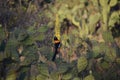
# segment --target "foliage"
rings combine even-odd
[[[1,25],[0,28],[0,44],[4,38],[5,40],[5,33],[3,28],[2,27]]]
[[[70,80],[72,78],[72,74],[70,73],[63,75],[63,78],[61,79],[66,80]]]
[[[112,32],[103,32],[103,38],[105,41],[106,42],[113,42],[114,40],[113,41],[113,37],[111,33]]]
[[[92,75],[88,75],[88,76],[83,79],[85,80],[95,80],[93,76]]]
[[[38,69],[40,72],[40,74],[45,76],[49,76],[48,67],[44,64],[40,64],[38,68]]]
[[[16,73],[13,71],[9,72],[9,74],[7,75],[7,79],[5,80],[15,80],[16,78]]]
[[[4,66],[4,70],[6,70],[7,76],[5,74],[6,80],[13,80],[17,79],[24,80],[68,80],[110,80],[110,78],[114,80],[119,80],[119,77],[116,77],[116,75],[120,76],[118,72],[120,70],[119,65],[120,67],[120,59],[119,52],[120,54],[119,36],[116,37],[112,30],[113,28],[119,35],[119,28],[114,28],[120,25],[120,21],[119,14],[120,16],[119,5],[119,0],[34,0],[18,0],[20,1],[12,0],[7,1],[1,1],[0,4],[0,49],[4,41],[6,41],[4,45],[6,48],[2,51],[0,51],[0,74],[1,74],[1,70]],[[61,43],[59,59],[58,57],[54,63],[50,61],[52,57],[53,53],[52,46],[53,45],[52,41],[54,36],[57,36]],[[5,60],[9,58],[13,60],[11,62],[9,65]],[[36,70],[39,72],[35,72],[35,70],[32,70],[32,65],[36,66]],[[34,78],[31,73],[35,73]],[[16,70],[11,71],[14,67]],[[117,6],[118,10],[114,10]],[[2,78],[4,77],[0,76],[0,80]]]
[[[87,66],[87,59],[84,57],[80,57],[78,60],[77,67],[79,72],[83,71]]]

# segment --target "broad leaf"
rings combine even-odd
[[[87,59],[85,57],[81,57],[78,59],[77,66],[79,72],[80,72],[86,68],[88,64],[88,63]]]

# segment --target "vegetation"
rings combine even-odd
[[[1,0],[0,3],[0,80],[119,80],[120,78],[120,0]],[[54,52],[53,45],[54,45],[53,40],[53,36],[57,36],[61,43],[60,51],[55,62],[51,61]]]

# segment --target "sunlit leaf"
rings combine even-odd
[[[117,57],[116,52],[117,51],[113,48],[109,48],[107,49],[106,50],[106,58],[105,56],[106,60],[113,62],[114,60],[115,62],[116,55]]]
[[[103,32],[102,34],[103,38],[105,41],[106,42],[113,42],[113,40],[114,42],[113,37],[111,32]]]
[[[98,0],[100,1],[100,5],[105,6],[108,4],[108,0]]]
[[[80,78],[78,77],[76,77],[72,80],[80,80]]]
[[[117,0],[110,0],[110,3],[109,4],[111,7],[116,5],[117,4]]]
[[[49,76],[48,68],[47,65],[43,64],[39,64],[38,68],[40,73],[41,74],[45,76]]]
[[[62,79],[65,80],[70,80],[72,78],[72,74],[70,73],[63,75]]]
[[[54,72],[50,74],[50,78],[52,78],[54,80],[58,80],[59,78],[59,74],[56,72]]]
[[[6,80],[16,80],[17,76],[17,73],[14,71],[10,71],[6,77]]]
[[[95,80],[93,75],[89,75],[82,80]]]
[[[42,75],[39,75],[35,78],[38,80],[46,80],[46,76]]]
[[[104,69],[109,69],[110,66],[109,63],[108,63],[104,61],[104,62],[101,63],[101,67]]]
[[[49,29],[48,28],[47,26],[43,26],[39,28],[38,31],[39,32],[45,32]]]
[[[88,63],[87,59],[85,57],[81,57],[78,59],[77,66],[79,72],[80,72],[86,68],[88,64]]]

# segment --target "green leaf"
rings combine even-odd
[[[35,47],[32,45],[33,46],[29,46],[25,47],[22,53],[23,56],[24,54],[25,58],[25,59],[23,63],[21,64],[25,65],[29,65],[30,64],[38,59],[38,55],[36,54],[37,52],[35,51],[37,51]]]
[[[33,37],[31,36],[29,36],[23,43],[23,44],[28,45],[32,45],[35,41]]]
[[[81,3],[87,2],[87,0],[80,0]]]
[[[108,48],[108,47],[105,43],[102,43],[98,44],[101,51],[105,52],[106,48]]]
[[[106,25],[107,25],[108,15],[108,14],[110,11],[110,6],[105,6],[103,9],[102,14],[103,20]]]
[[[28,36],[27,32],[23,32],[21,31],[18,36],[18,41],[22,41],[26,39]]]
[[[87,76],[82,80],[95,80],[93,75],[89,75]]]
[[[120,58],[117,58],[116,60],[117,64],[119,64],[120,66]]]
[[[96,28],[95,24],[100,20],[101,14],[99,13],[95,13],[97,14],[91,15],[90,16],[88,20],[89,20],[89,25],[85,27],[89,28],[90,33],[93,33],[95,30],[95,26]],[[85,33],[86,33],[86,32],[85,31]]]
[[[42,75],[39,75],[35,78],[38,80],[46,80],[46,76]]]
[[[109,21],[108,25],[112,27],[113,27],[116,22],[119,21],[119,13],[115,11],[115,12],[112,13],[109,19]]]
[[[53,72],[50,74],[50,78],[54,80],[59,80],[59,74],[57,72]]]
[[[92,0],[94,6],[98,7],[99,5],[98,4],[98,0]]]
[[[41,33],[35,37],[34,40],[36,40],[43,41],[45,38],[45,34],[43,33]]]
[[[117,0],[110,0],[109,6],[110,5],[112,7],[116,5],[117,4]]]
[[[108,61],[114,62],[116,58],[117,54],[116,56],[116,50],[114,48],[110,48],[110,47],[106,49],[106,53],[104,54],[106,54],[105,59]]]
[[[48,29],[48,27],[47,26],[43,26],[39,28],[38,31],[38,32],[42,32],[43,33],[47,31]]]
[[[1,52],[0,53],[0,61],[2,61],[6,56],[6,54]]]
[[[108,63],[104,61],[105,62],[103,62],[100,64],[103,69],[109,69],[110,66],[109,63]]]
[[[100,80],[101,78],[101,73],[97,71],[94,71],[93,74],[95,78],[95,80],[98,80],[96,79]]]
[[[80,78],[78,77],[76,77],[72,80],[80,80]]]
[[[102,52],[102,51],[99,46],[93,46],[93,57],[97,57],[95,56],[100,55],[98,54]]]
[[[45,76],[49,76],[48,68],[46,64],[39,64],[38,68],[40,72],[40,74]]]
[[[113,42],[114,40],[111,32],[106,32],[108,31],[102,33],[103,38],[105,41],[106,42]]]
[[[93,25],[99,21],[101,14],[99,13],[97,13],[93,15],[90,15],[89,20],[90,25]]]
[[[5,52],[9,58],[10,57],[11,57],[16,60],[19,61],[19,55],[18,57],[17,47],[19,43],[18,44],[17,38],[16,40],[14,36],[10,36],[10,37],[6,45]]]
[[[63,46],[69,47],[69,42],[68,44],[69,36],[67,34],[63,34],[61,38],[63,40],[61,41]]]
[[[68,65],[62,64],[58,67],[57,73],[58,71],[58,74],[65,73],[68,69]]]
[[[80,25],[79,21],[76,21],[74,15],[72,18],[72,23],[78,27],[80,27]]]
[[[108,5],[108,0],[98,0],[100,1],[100,5],[104,7]]]
[[[86,68],[88,64],[88,62],[86,58],[84,57],[80,57],[78,60],[77,64],[78,72],[80,72]]]
[[[68,74],[63,75],[62,79],[65,80],[70,80],[72,78],[72,74],[70,73],[66,73]]]
[[[17,75],[18,74],[14,72],[16,71],[9,71],[11,72],[7,73],[9,75],[6,76],[6,80],[16,80]]]
[[[86,6],[83,4],[79,4],[81,5],[75,5],[72,9],[72,13],[76,14],[73,12],[78,11],[79,11],[80,8],[84,8]]]

